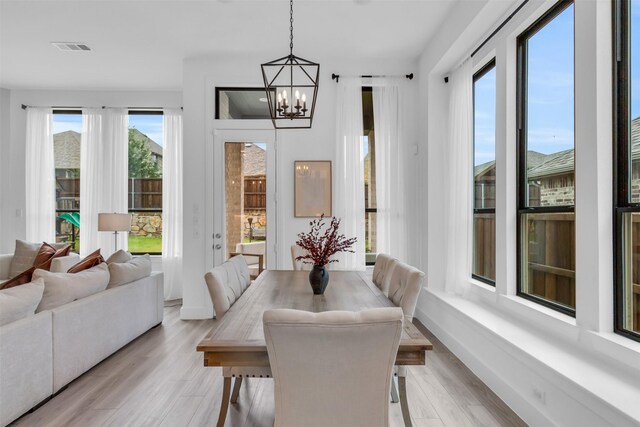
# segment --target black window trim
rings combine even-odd
[[[631,1],[614,0],[612,4],[612,25],[614,33],[612,38],[613,94],[614,98],[612,115],[613,123],[613,223],[614,301],[614,332],[627,338],[640,342],[640,333],[624,328],[625,285],[624,281],[623,262],[625,256],[624,249],[625,240],[623,235],[624,219],[624,213],[640,213],[640,203],[632,203],[629,198],[631,189],[629,185],[632,170],[630,168],[630,118],[630,49],[629,43],[630,37]]]
[[[575,2],[572,0],[560,0],[517,37],[517,89],[516,93],[517,103],[517,140],[516,149],[518,158],[517,165],[517,248],[517,290],[516,295],[572,317],[576,317],[576,310],[561,304],[550,301],[532,294],[528,294],[522,290],[522,275],[523,271],[522,258],[522,248],[523,240],[522,236],[523,218],[524,214],[547,213],[575,213],[575,206],[532,207],[528,207],[528,194],[526,182],[527,162],[526,111],[527,100],[526,93],[527,71],[526,65],[527,51],[527,41]]]
[[[493,57],[473,75],[472,96],[472,105],[475,107],[475,83],[496,67],[496,57]],[[496,208],[475,208],[475,183],[473,175],[472,177],[473,184],[472,185],[474,195],[473,218],[477,214],[496,214]],[[473,273],[473,268],[470,276],[474,279],[494,287],[496,286],[495,280]],[[475,109],[474,110],[472,128],[473,135],[472,140],[472,150],[475,155]],[[472,253],[475,248],[475,241],[472,240]],[[498,263],[494,255],[494,265]],[[495,240],[496,236],[494,234],[494,248],[495,246]],[[494,144],[494,155],[495,153],[495,142]],[[496,269],[494,266],[494,272]]]

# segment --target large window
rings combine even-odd
[[[362,91],[363,111],[363,128],[364,132],[362,148],[363,148],[364,170],[365,230],[365,249],[366,265],[374,265],[377,252],[377,225],[376,221],[377,217],[376,188],[376,166],[374,114],[372,91],[372,87],[363,87]]]
[[[474,195],[473,218],[474,229],[473,240],[473,277],[492,285],[495,285],[495,212],[496,156],[495,152],[496,116],[496,72],[494,59],[475,74],[473,78],[474,158]]]
[[[640,341],[640,0],[614,1],[616,14],[616,33],[615,71],[616,75],[614,91],[616,98],[615,160],[614,169],[616,173],[614,200],[616,211],[614,245],[615,262],[616,302],[615,306],[616,316],[615,328],[617,332]]]
[[[80,247],[79,234],[80,184],[80,160],[82,121],[81,111],[54,110],[53,119],[55,179],[56,211],[56,242],[67,242],[72,245],[73,251],[78,252]]]
[[[572,1],[562,0],[518,37],[518,253],[518,294],[568,314],[575,315],[575,250],[574,97],[574,9]]]
[[[131,110],[129,114],[128,187],[128,205],[132,218],[132,224],[128,239],[129,251],[134,254],[161,254],[162,248],[162,170],[163,148],[163,116],[161,111],[137,111]]]

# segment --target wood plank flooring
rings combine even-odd
[[[185,321],[179,319],[179,306],[165,308],[165,318],[163,324],[140,337],[74,381],[63,391],[38,409],[14,422],[11,426],[77,426],[81,427],[104,426],[209,426],[214,424],[218,414],[222,389],[222,378],[220,368],[204,368],[201,354],[195,351],[196,344],[216,325],[215,320]],[[434,345],[434,351],[427,352],[427,366],[409,367],[407,389],[414,426],[422,427],[495,426],[527,426],[524,422],[508,407],[421,324],[416,324]],[[273,426],[274,416],[273,379],[250,379],[243,382],[238,403],[229,407],[226,426]],[[400,404],[391,404],[390,425],[394,427],[403,426]]]

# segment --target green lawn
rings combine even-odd
[[[162,249],[162,238],[159,236],[137,236],[129,235],[128,242],[129,248],[129,252],[136,253],[160,253]]]

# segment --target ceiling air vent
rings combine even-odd
[[[91,51],[92,49],[87,45],[83,43],[73,42],[51,42],[52,45],[63,51]]]

